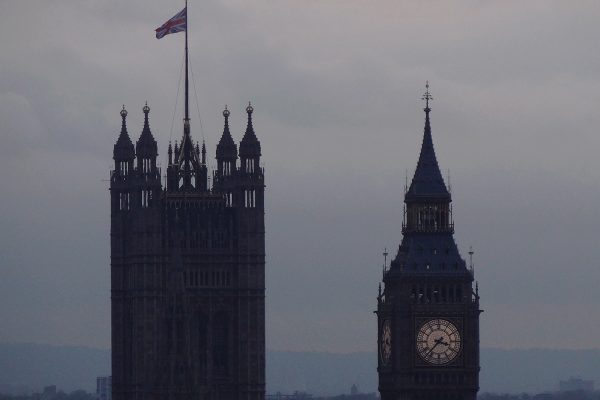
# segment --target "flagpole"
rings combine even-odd
[[[184,121],[187,126],[187,130],[186,134],[189,134],[189,95],[188,66],[188,19],[187,0],[185,1],[186,17],[185,42],[185,116]]]

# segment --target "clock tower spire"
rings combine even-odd
[[[402,240],[395,257],[383,277],[384,289],[379,293],[377,307],[379,360],[378,364],[379,386],[382,400],[475,400],[478,391],[479,355],[479,297],[473,290],[473,272],[467,268],[454,240],[454,226],[452,217],[451,196],[442,177],[433,146],[430,118],[432,96],[427,82],[425,95],[425,124],[422,145],[415,173],[405,196],[405,208]]]

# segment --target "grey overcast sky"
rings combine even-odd
[[[422,96],[425,80],[431,82],[433,136],[441,168],[451,172],[457,241],[464,257],[472,244],[483,307],[481,342],[484,347],[600,348],[596,332],[600,331],[600,128],[600,1],[525,1],[191,0],[189,8],[190,50],[198,104],[192,88],[192,132],[195,139],[205,138],[211,157],[222,130],[221,110],[229,104],[233,137],[239,141],[245,128],[245,106],[250,99],[255,107],[255,129],[262,144],[267,183],[267,345],[270,349],[345,352],[375,349],[376,321],[373,314],[384,246],[394,255],[400,241],[404,178],[416,166],[423,126]],[[183,8],[183,1],[33,1],[1,0],[0,11],[0,341],[110,347],[109,270],[109,195],[106,182],[112,162],[112,148],[120,129],[119,110],[124,103],[129,111],[128,128],[134,142],[142,129],[144,100],[151,106],[150,121],[164,166],[168,140],[181,137],[181,98],[172,124],[183,55],[183,33],[155,40],[154,29]]]

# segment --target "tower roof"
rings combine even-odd
[[[429,114],[431,110],[429,106],[429,102],[432,98],[429,92],[429,84],[427,83],[427,90],[423,97],[426,102],[426,106],[424,109],[426,115],[423,139],[419,158],[413,178],[404,200],[408,201],[431,197],[438,198],[450,199],[450,195],[445,184],[437,161],[432,138]]]
[[[261,156],[261,147],[260,143],[255,134],[252,123],[252,118],[253,108],[250,102],[246,109],[248,116],[248,121],[246,130],[244,135],[240,143],[240,156]]]
[[[152,134],[149,127],[149,114],[150,108],[146,102],[145,106],[143,107],[143,111],[145,115],[144,120],[144,126],[141,134],[136,144],[136,154],[144,156],[155,156],[157,153],[157,143]]]
[[[122,125],[120,134],[114,146],[113,155],[113,159],[117,161],[124,161],[133,159],[135,155],[134,148],[133,144],[129,136],[127,131],[126,122],[127,112],[124,105],[120,113],[122,120]]]
[[[452,235],[426,234],[419,235],[405,235],[398,249],[398,253],[391,263],[389,271],[416,274],[467,274],[467,266],[461,255]]]
[[[224,130],[216,149],[216,155],[218,159],[222,158],[233,159],[237,158],[237,147],[232,137],[229,129],[228,120],[230,113],[226,106],[223,112],[224,120]]]

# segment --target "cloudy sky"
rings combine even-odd
[[[267,183],[267,345],[270,349],[347,352],[376,348],[376,296],[384,246],[394,255],[400,241],[404,179],[416,166],[423,126],[422,95],[426,79],[431,82],[433,136],[441,168],[451,174],[457,241],[465,257],[472,244],[483,306],[481,341],[485,347],[523,347],[580,348],[600,347],[596,333],[600,330],[600,157],[600,54],[598,50],[600,2],[526,1],[192,0],[189,7],[190,47],[194,84],[191,99],[193,137],[206,140],[211,155],[222,130],[222,108],[230,105],[232,134],[239,141],[245,128],[244,107],[250,99],[255,107],[255,129],[262,144]],[[0,18],[0,341],[110,347],[109,272],[109,196],[107,179],[112,162],[112,148],[120,129],[120,107],[127,105],[129,133],[135,141],[142,129],[144,101],[149,103],[151,130],[159,142],[162,165],[166,164],[166,143],[181,136],[181,99],[176,103],[183,53],[183,33],[156,40],[153,30],[181,9],[184,1],[34,1],[0,0]]]

